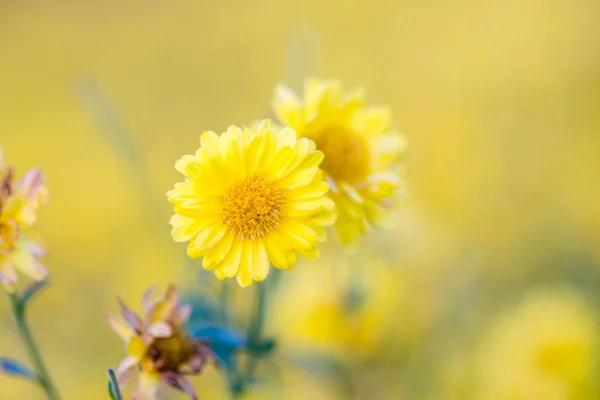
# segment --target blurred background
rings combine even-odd
[[[123,355],[122,343],[105,322],[106,311],[117,312],[117,295],[139,310],[139,295],[150,284],[173,282],[183,291],[209,293],[217,282],[197,283],[198,262],[185,261],[185,246],[171,242],[168,220],[171,210],[165,194],[180,178],[172,166],[181,155],[195,152],[202,130],[224,131],[229,124],[242,125],[271,114],[269,104],[274,86],[282,81],[299,90],[303,79],[312,76],[341,79],[347,85],[367,88],[369,104],[388,104],[410,144],[405,163],[410,195],[395,214],[395,229],[371,232],[362,242],[358,255],[347,255],[332,241],[317,262],[301,262],[293,272],[282,274],[266,330],[277,342],[276,354],[260,368],[263,381],[251,398],[296,399],[384,399],[562,400],[600,398],[599,350],[600,274],[600,46],[599,4],[596,0],[418,1],[407,0],[333,1],[86,1],[0,0],[0,143],[20,177],[32,166],[41,166],[46,172],[51,202],[41,210],[38,227],[51,251],[45,262],[52,274],[52,286],[34,302],[29,319],[64,399],[106,399],[106,368],[117,366]],[[0,298],[0,353],[25,359],[6,300]],[[227,399],[226,381],[214,367],[193,381],[203,399]],[[0,400],[43,399],[42,392],[28,383],[0,376]],[[237,294],[241,316],[250,304],[248,291]],[[164,399],[184,398],[168,390]]]

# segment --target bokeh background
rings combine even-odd
[[[369,233],[356,255],[347,255],[331,242],[319,261],[302,263],[292,272],[283,274],[266,329],[278,342],[276,355],[261,367],[264,381],[251,398],[298,399],[421,399],[528,400],[599,399],[600,293],[600,31],[600,4],[596,0],[416,1],[409,0],[331,1],[80,1],[0,0],[0,143],[21,176],[31,165],[44,167],[51,196],[49,204],[41,210],[38,227],[52,252],[45,261],[52,274],[52,286],[32,305],[30,321],[64,399],[107,399],[105,368],[117,366],[123,354],[122,343],[105,322],[105,311],[117,311],[117,295],[134,305],[147,285],[172,282],[187,292],[211,292],[213,283],[195,283],[198,264],[185,261],[184,248],[170,239],[166,193],[179,178],[172,165],[182,154],[195,152],[202,130],[222,131],[230,124],[242,125],[271,114],[269,104],[274,86],[281,81],[299,89],[305,76],[340,78],[346,85],[367,87],[369,103],[390,105],[410,144],[405,163],[410,194],[395,215],[395,229]],[[0,299],[0,353],[25,359],[5,300]],[[203,399],[227,399],[226,381],[213,367],[194,381]],[[0,376],[0,400],[43,399],[41,392],[28,383]],[[249,306],[250,293],[238,293],[240,311]],[[164,399],[184,398],[166,391]]]

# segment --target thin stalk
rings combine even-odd
[[[49,400],[60,400],[60,397],[50,377],[35,343],[26,321],[25,308],[24,303],[20,301],[19,297],[12,293],[10,296],[12,308],[17,324],[19,333],[24,344],[27,353],[36,374],[38,382],[46,392]]]
[[[265,283],[255,283],[257,289],[249,321],[247,333],[247,341],[248,355],[244,368],[233,368],[228,374],[232,400],[241,399],[247,389],[248,384],[252,383],[259,356],[256,350],[262,344],[262,332],[266,315],[267,287]]]
[[[228,281],[221,281],[221,289],[219,293],[219,315],[218,317],[220,322],[224,325],[228,325],[228,307],[230,306],[229,301],[230,294],[231,290],[230,289],[230,285]]]
[[[266,315],[266,311],[267,285],[264,283],[256,283],[257,290],[255,298],[254,308],[248,329],[247,337],[249,350],[248,361],[246,365],[246,372],[245,376],[247,380],[252,381],[254,376],[255,371],[258,358],[254,350],[261,345],[261,339],[263,327]]]

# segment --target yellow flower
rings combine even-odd
[[[598,398],[598,393],[594,390],[597,373],[597,359],[599,347],[599,334],[598,325],[593,313],[579,293],[566,289],[547,288],[530,293],[517,308],[500,316],[483,340],[475,367],[476,375],[472,380],[476,387],[476,399],[494,400],[557,399],[569,400]]]
[[[305,83],[304,96],[302,100],[288,87],[281,85],[277,87],[272,106],[282,122],[296,130],[299,137],[307,137],[315,142],[318,149],[326,155],[322,166],[331,189],[329,196],[335,203],[338,216],[335,227],[342,242],[347,245],[353,244],[360,235],[365,232],[370,224],[377,226],[384,225],[388,209],[393,206],[401,185],[398,164],[400,154],[405,150],[405,140],[403,136],[391,129],[391,113],[387,107],[365,107],[363,91],[344,93],[340,82],[311,79]]]
[[[316,352],[337,357],[348,365],[364,362],[378,353],[386,344],[386,336],[392,327],[393,317],[397,312],[402,291],[402,283],[396,270],[381,264],[371,256],[369,263],[357,261],[369,267],[363,270],[357,269],[354,263],[349,263],[343,257],[323,257],[318,263],[329,268],[318,268],[318,271],[298,271],[293,280],[286,281],[274,301],[279,305],[271,311],[275,314],[272,319],[274,332],[278,338],[279,348],[285,352]],[[350,274],[347,267],[353,267]]]
[[[46,270],[38,259],[45,254],[41,241],[37,234],[30,229],[36,220],[36,212],[40,205],[47,200],[47,190],[43,185],[43,176],[40,170],[34,168],[28,172],[23,179],[14,184],[13,169],[5,165],[3,152],[0,148],[0,280],[9,291],[13,291],[17,280],[15,268],[35,280],[43,280],[47,274]]]
[[[232,126],[220,136],[210,131],[202,134],[200,147],[195,155],[184,155],[174,167],[187,178],[167,194],[174,207],[175,214],[171,219],[173,240],[182,242],[189,241],[188,254],[191,258],[203,257],[203,268],[214,271],[219,280],[236,276],[239,284],[244,287],[266,278],[271,264],[280,269],[290,269],[296,261],[296,253],[309,257],[317,256],[316,242],[326,239],[323,226],[332,224],[335,218],[334,205],[326,196],[328,186],[323,180],[319,166],[323,160],[323,154],[315,149],[315,143],[305,138],[297,140],[295,131],[287,127],[279,131],[272,130],[270,120],[264,120],[256,127],[242,129]]]
[[[153,298],[153,286],[145,292],[142,301],[145,313],[144,320],[121,303],[122,316],[108,314],[108,320],[113,329],[123,338],[126,346],[126,357],[118,367],[117,374],[119,381],[123,383],[127,381],[134,370],[141,369],[134,398],[139,399],[157,399],[159,386],[161,381],[176,389],[187,393],[193,399],[197,398],[190,383],[185,376],[200,373],[212,353],[208,346],[200,340],[193,339],[183,326],[188,320],[191,310],[189,306],[179,307],[178,293],[170,285],[163,297]]]

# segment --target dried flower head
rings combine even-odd
[[[164,296],[155,297],[153,287],[144,292],[142,302],[145,315],[143,319],[120,302],[122,316],[108,314],[108,320],[113,329],[124,339],[126,347],[126,356],[116,372],[120,382],[126,382],[135,369],[141,369],[134,397],[138,399],[156,399],[161,381],[176,389],[187,393],[192,399],[196,399],[196,395],[186,376],[200,373],[212,354],[206,343],[192,338],[184,326],[191,313],[191,306],[179,306],[179,297],[174,287],[169,286]]]
[[[4,164],[4,154],[0,148],[0,280],[8,291],[12,291],[17,281],[16,269],[36,280],[43,280],[47,274],[46,270],[38,259],[45,254],[41,240],[31,228],[35,224],[37,208],[47,200],[47,190],[43,184],[43,175],[39,169],[32,169],[19,181],[15,182],[13,168]]]
[[[356,90],[345,94],[340,82],[312,79],[305,83],[304,95],[301,100],[289,87],[281,85],[277,87],[273,103],[273,107],[280,120],[285,124],[296,130],[299,137],[306,137],[316,142],[316,148],[326,154],[322,166],[331,189],[328,196],[335,202],[338,216],[335,227],[339,237],[344,244],[352,244],[372,224],[376,226],[384,225],[389,209],[393,206],[401,185],[398,161],[406,145],[404,136],[393,130],[390,110],[386,107],[365,107],[364,92]]]
[[[242,129],[232,126],[220,136],[211,131],[201,134],[201,146],[195,155],[186,155],[176,163],[175,168],[187,178],[167,194],[174,205],[175,214],[170,221],[174,240],[184,242],[189,241],[188,254],[192,258],[203,257],[203,268],[213,270],[219,279],[236,277],[241,287],[266,279],[271,264],[280,269],[290,269],[296,261],[296,253],[309,257],[317,256],[316,243],[325,239],[324,227],[335,221],[334,204],[326,196],[328,189],[319,166],[323,159],[323,154],[315,149],[315,143],[306,138],[298,139],[293,129],[274,130],[267,119],[256,126]]]

